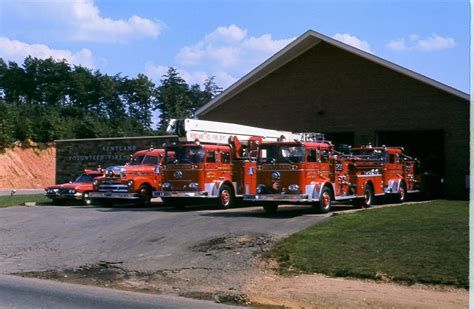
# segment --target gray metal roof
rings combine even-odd
[[[228,88],[215,98],[196,111],[196,115],[199,116],[203,115],[222,104],[226,101],[266,76],[302,54],[322,41],[347,51],[415,79],[456,96],[469,101],[470,95],[459,90],[403,67],[364,51],[341,42],[312,30],[309,30],[303,34],[264,62],[258,66]]]

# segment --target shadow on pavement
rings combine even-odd
[[[292,218],[307,215],[319,216],[323,217],[326,216],[330,217],[330,214],[321,214],[316,212],[311,206],[305,205],[285,205],[280,206],[277,212],[272,214],[267,214],[261,206],[253,205],[252,209],[244,210],[234,208],[229,210],[225,210],[217,211],[209,213],[200,213],[199,216],[218,217],[253,217],[262,218],[285,219]],[[354,209],[350,206],[346,205],[338,205],[334,207],[334,211],[341,211]]]

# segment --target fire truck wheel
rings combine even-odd
[[[273,214],[277,212],[278,208],[278,204],[266,204],[268,205],[263,205],[264,211],[268,214]]]
[[[326,186],[322,189],[320,196],[320,201],[317,203],[313,205],[317,212],[320,213],[328,213],[332,208],[332,194],[330,189]]]
[[[144,185],[140,186],[138,191],[140,196],[140,198],[136,204],[138,205],[136,206],[148,206],[151,204],[152,192],[151,187],[150,187],[147,185]]]
[[[362,207],[367,208],[371,207],[373,204],[375,196],[374,195],[374,191],[372,185],[368,184],[367,183],[364,189],[364,197],[362,201]]]
[[[402,203],[406,201],[407,197],[407,191],[406,186],[403,182],[400,186],[398,195],[397,196],[397,201],[398,203]]]
[[[89,197],[90,192],[88,191],[87,191],[83,193],[82,201],[84,205],[89,205],[93,204],[92,198]]]
[[[232,189],[229,185],[223,184],[225,185],[222,185],[219,191],[218,200],[218,204],[219,208],[225,209],[233,207],[235,204],[235,197]]]

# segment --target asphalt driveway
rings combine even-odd
[[[40,206],[36,207],[12,207],[0,209],[0,274],[23,274],[27,276],[73,282],[139,290],[152,288],[159,292],[195,297],[195,293],[209,293],[200,298],[209,299],[217,291],[228,291],[238,293],[247,276],[251,274],[261,253],[267,249],[278,239],[311,225],[328,219],[329,215],[314,214],[308,207],[282,207],[276,215],[266,215],[261,207],[246,207],[227,210],[218,210],[211,207],[195,207],[185,210],[176,210],[170,207],[158,206],[147,208],[132,208],[124,206],[110,208],[78,206]],[[114,286],[119,280],[121,286]]]

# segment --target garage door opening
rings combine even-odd
[[[345,152],[348,150],[347,146],[353,146],[354,144],[354,132],[335,132],[331,133],[324,133],[327,140],[331,141],[335,146],[337,151]]]

